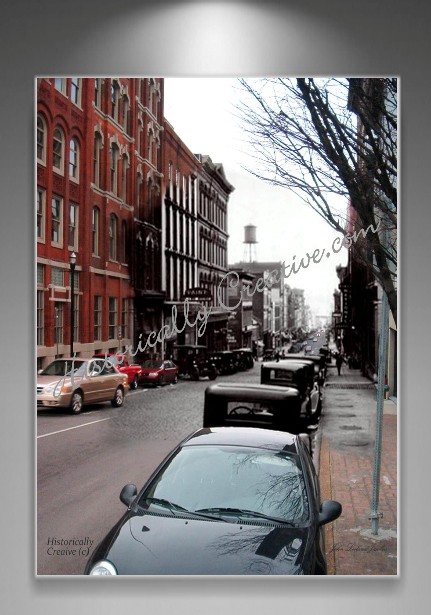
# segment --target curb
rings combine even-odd
[[[332,494],[331,471],[331,459],[330,448],[327,439],[321,436],[321,443],[318,458],[319,456],[319,478],[321,494],[321,500],[329,500],[333,499]],[[336,575],[334,539],[334,531],[333,524],[328,524],[324,529],[324,545],[327,562],[327,575]]]

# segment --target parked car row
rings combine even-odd
[[[92,403],[111,401],[117,407],[122,405],[127,391],[136,389],[140,386],[163,386],[167,384],[176,384],[180,375],[195,380],[205,376],[213,380],[219,375],[234,373],[240,370],[248,369],[253,366],[253,358],[250,349],[243,349],[233,352],[228,351],[208,354],[205,346],[177,346],[178,361],[149,359],[141,363],[131,363],[125,353],[96,353],[91,359],[79,358],[65,358],[57,359],[37,374],[37,407],[41,409],[58,407],[70,409],[72,413],[78,414],[84,406]]]

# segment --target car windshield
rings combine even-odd
[[[266,517],[296,524],[305,523],[309,516],[308,500],[302,474],[297,456],[292,454],[244,447],[226,446],[202,446],[194,445],[185,447],[177,453],[151,486],[141,497],[140,505],[145,508],[150,508],[152,498],[167,501],[177,507],[181,507],[187,511],[220,512],[225,511],[229,514],[247,513],[251,517]]]
[[[141,365],[145,368],[159,369],[161,366],[160,362],[152,360],[147,360]]]
[[[70,376],[73,370],[74,375],[83,375],[85,372],[85,361],[81,360],[73,359],[75,360],[57,360],[48,365],[41,373],[41,375],[56,376]]]

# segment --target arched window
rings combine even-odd
[[[44,164],[46,163],[46,136],[47,134],[45,121],[41,115],[42,114],[38,114],[37,119],[37,159]]]
[[[76,139],[72,138],[70,141],[69,156],[69,177],[77,181],[79,180],[79,148],[78,143]]]
[[[58,127],[56,127],[53,134],[53,168],[62,173],[64,172],[64,135],[62,130]]]
[[[111,213],[109,223],[109,258],[112,260],[117,260],[117,236],[118,228],[117,219],[116,215]]]
[[[100,211],[98,207],[94,205],[92,212],[92,252],[94,256],[99,256],[99,248],[100,226]]]

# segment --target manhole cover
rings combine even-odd
[[[362,428],[362,427],[354,425],[344,425],[340,426],[340,429],[347,430],[361,430]]]

